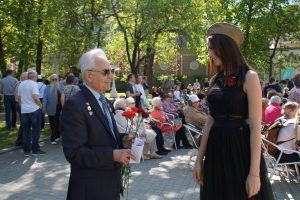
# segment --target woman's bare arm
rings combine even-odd
[[[251,70],[249,70],[246,75],[246,79],[245,83],[244,88],[247,94],[248,101],[249,119],[249,125],[251,134],[250,137],[251,159],[251,163],[250,168],[249,175],[259,176],[259,169],[261,153],[261,135],[260,131],[261,119],[262,106],[262,102],[261,85],[260,87],[259,79],[257,73]]]
[[[210,131],[211,128],[214,122],[214,120],[212,116],[208,115],[203,129],[203,135],[202,137],[200,146],[197,158],[197,162],[201,162],[203,160],[205,153],[208,139]]]

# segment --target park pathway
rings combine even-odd
[[[43,156],[25,158],[20,149],[6,153],[0,155],[0,200],[62,200],[66,198],[66,194],[69,174],[69,166],[64,157],[62,150],[61,145],[53,146],[47,143],[42,145],[42,149],[48,153]],[[189,150],[178,150],[171,153],[162,159],[145,161],[144,163],[132,165],[132,171],[133,171],[130,185],[129,198],[131,200],[194,200],[199,199],[199,188],[194,182],[192,178],[192,172],[191,168],[188,164],[188,157]],[[300,199],[300,184],[288,183],[276,176],[272,182],[273,189],[277,200],[295,200]]]

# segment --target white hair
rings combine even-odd
[[[95,65],[94,67],[95,58],[99,57],[107,59],[107,58],[103,50],[99,48],[95,49],[93,49],[87,52],[82,55],[79,61],[78,68],[80,68],[83,79],[84,81],[84,74],[86,70],[94,69]]]
[[[160,101],[161,103],[161,98],[159,97],[154,97],[152,100],[152,104],[153,106],[157,106]]]
[[[126,100],[124,98],[120,98],[120,99],[115,100],[114,104],[114,108],[116,109],[121,108],[122,109],[126,107]]]
[[[135,101],[133,97],[130,97],[126,98],[126,104],[128,105],[132,103],[135,103]]]
[[[270,104],[274,103],[281,104],[282,101],[280,97],[276,95],[274,96],[272,96],[270,100]]]

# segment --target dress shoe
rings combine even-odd
[[[168,153],[162,150],[159,150],[155,152],[159,155],[167,155]]]
[[[165,151],[166,152],[171,152],[173,150],[169,149],[166,149],[164,146],[161,150]]]
[[[163,157],[161,156],[154,152],[155,153],[151,153],[150,156],[151,159],[159,159]]]

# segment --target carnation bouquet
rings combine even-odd
[[[130,109],[132,110],[125,111],[121,114],[126,118],[127,122],[126,130],[125,132],[126,134],[123,139],[124,148],[129,148],[127,149],[131,150],[132,145],[129,141],[138,137],[138,130],[144,118],[148,118],[150,116],[143,109],[139,109],[135,107],[134,107]],[[130,164],[126,165],[122,165],[121,169],[122,183],[123,188],[126,188],[126,199],[128,199],[128,194],[129,182],[131,171]],[[137,115],[137,119],[136,126],[134,126],[134,124],[133,120]]]

